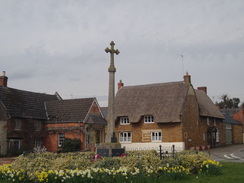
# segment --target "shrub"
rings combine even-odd
[[[200,173],[208,175],[218,175],[222,174],[222,170],[221,167],[223,167],[219,164],[220,163],[212,160],[207,160],[203,162],[200,167]]]
[[[120,167],[120,163],[118,158],[114,157],[107,157],[102,159],[101,159],[94,162],[93,167],[98,168],[109,168],[107,169],[111,168],[111,169],[113,168],[118,169]]]
[[[66,138],[63,143],[62,146],[62,152],[72,152],[79,151],[81,146],[81,142],[80,139],[72,139]]]
[[[176,155],[175,157],[177,161],[178,161],[180,165],[189,170],[190,173],[197,174],[199,172],[201,164],[205,161],[211,159],[211,157],[207,154],[203,152],[194,153],[196,152],[191,150],[189,151],[184,151],[177,154]]]

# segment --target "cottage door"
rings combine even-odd
[[[231,140],[232,138],[231,130],[230,129],[226,129],[226,144],[232,144]]]
[[[217,145],[217,129],[215,128],[209,127],[207,131],[207,137],[208,145],[210,145],[212,147],[216,147]]]

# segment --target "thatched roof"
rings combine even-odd
[[[220,111],[214,104],[212,101],[207,95],[204,91],[200,90],[195,90],[197,98],[200,112],[200,116],[213,117],[217,118],[224,119],[224,117],[222,113]]]
[[[180,122],[180,116],[182,112],[189,85],[182,82],[171,82],[169,83],[151,84],[147,85],[131,86],[125,86],[120,89],[117,93],[115,101],[115,117],[117,118],[123,116],[128,116],[131,123],[135,122],[139,122],[141,117],[147,115],[154,115],[154,121],[159,123],[166,122]]]

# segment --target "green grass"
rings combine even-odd
[[[174,181],[170,181],[170,183],[192,183],[233,183],[244,183],[244,163],[233,163],[221,162],[222,166],[223,173],[222,175],[214,176],[196,175],[192,175],[187,178],[187,180]]]
[[[187,178],[188,179],[183,180],[169,181],[164,181],[167,183],[233,183],[243,183],[244,181],[244,163],[233,163],[221,162],[222,166],[223,174],[221,175],[216,176],[198,175],[192,175]],[[2,180],[0,180],[0,183],[10,183],[10,181]]]

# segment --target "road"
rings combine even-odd
[[[213,159],[217,161],[232,162],[244,163],[244,144],[240,144],[236,145],[230,145],[222,147],[216,148],[214,148],[210,150],[210,154]]]

